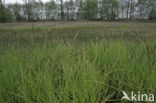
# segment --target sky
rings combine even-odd
[[[12,4],[17,3],[23,3],[23,0],[5,0],[6,5],[7,4],[11,4],[10,3]],[[46,2],[51,1],[49,0],[43,0],[41,1]],[[4,0],[2,0],[2,1],[3,1]],[[37,1],[38,0],[36,0],[36,1]]]
[[[23,0],[3,0],[1,1],[5,1],[5,4],[10,4],[19,3],[23,3]],[[45,3],[46,2],[51,1],[49,0],[40,0]],[[65,0],[63,1],[67,1],[69,0]],[[37,1],[39,0],[35,0]]]
[[[17,3],[23,3],[23,0],[5,0],[5,3],[7,4],[11,4],[10,3],[12,4]],[[45,3],[46,2],[51,1],[49,0],[40,0]],[[65,0],[63,1],[67,1],[69,0]],[[1,0],[3,1],[4,1],[4,0]],[[37,1],[39,0],[35,0]]]
[[[3,0],[1,1],[5,1],[5,4],[10,4],[19,3],[23,3],[23,0]],[[40,0],[45,3],[46,2],[51,1],[49,0]],[[69,0],[65,0],[63,1],[67,1]],[[35,0],[37,1],[39,0]]]

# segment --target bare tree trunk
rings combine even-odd
[[[63,0],[60,0],[61,6],[61,18],[63,21],[64,17],[64,11],[63,4]]]
[[[130,20],[132,17],[132,8],[133,4],[132,6],[133,2],[134,1],[130,0],[130,5],[129,16]]]
[[[132,0],[129,0],[127,6],[127,19],[129,19],[129,15],[130,5],[130,1]]]
[[[5,7],[4,6],[6,5],[3,6],[2,0],[0,0],[0,4],[1,14],[0,15],[2,15],[1,21],[0,22],[5,22],[6,17],[5,14],[5,10],[4,12]]]
[[[2,1],[0,0],[0,5],[2,8]]]

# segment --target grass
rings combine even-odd
[[[75,25],[75,27],[46,27],[48,28],[39,27],[33,30],[31,28],[27,29],[23,28],[19,29],[13,28],[10,30],[3,29],[0,33],[0,99],[0,103],[103,103],[112,102],[121,103],[122,91],[124,90],[130,93],[130,91],[155,94],[156,92],[156,57],[156,52],[155,29],[151,28],[156,24],[135,24],[137,25],[142,25],[139,27],[129,23],[128,26],[124,23],[113,27],[114,24],[108,22],[109,27],[102,26],[102,24],[95,23],[95,27],[86,24],[82,27]],[[136,27],[129,29],[131,25]],[[152,27],[146,28],[147,25]]]

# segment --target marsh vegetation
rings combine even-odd
[[[122,92],[124,90],[129,92],[131,91],[145,93],[156,93],[156,23],[120,22],[51,22],[49,23],[41,23],[41,25],[28,23],[16,23],[0,24],[0,96],[0,103],[92,103],[121,102]]]

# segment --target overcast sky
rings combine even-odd
[[[5,0],[5,2],[6,4],[11,3],[23,3],[23,0]],[[43,0],[41,1],[46,2],[51,1],[49,0]],[[3,1],[4,0],[2,0],[2,1]],[[38,0],[36,0],[36,1],[37,1]]]
[[[23,3],[23,0],[5,0],[5,3],[8,4],[9,4],[12,3],[10,4],[17,3]],[[44,3],[47,2],[51,0],[40,0],[43,1]],[[63,1],[67,1],[69,0],[65,0]],[[3,1],[4,1],[4,0],[1,0]],[[37,1],[39,0],[35,0]]]

